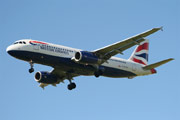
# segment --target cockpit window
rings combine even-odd
[[[26,44],[26,42],[24,41],[20,41],[18,42],[13,43],[15,44]]]

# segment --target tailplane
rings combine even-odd
[[[146,39],[146,40],[142,42],[137,46],[132,54],[129,59],[129,60],[143,65],[147,65],[148,63],[148,58],[149,44],[149,40]]]
[[[169,59],[167,59],[153,64],[148,65],[144,67],[143,68],[143,69],[148,70],[150,70],[160,66],[164,64],[173,60],[175,59],[171,58]]]

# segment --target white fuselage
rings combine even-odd
[[[75,55],[76,52],[81,51],[81,50],[54,44],[42,42],[29,39],[24,39],[16,42],[12,45],[11,45],[7,48],[7,52],[12,55],[12,56],[22,60],[30,62],[28,61],[32,60],[35,63],[42,64],[54,67],[60,67],[66,71],[69,70],[73,69],[77,74],[82,75],[93,75],[94,70],[93,67],[82,65],[71,60]],[[146,70],[142,69],[143,65],[127,60],[115,57],[111,57],[108,61],[101,64],[101,66],[106,68],[107,70],[108,68],[107,73],[102,76],[113,77],[125,77],[132,78],[132,77],[145,75],[152,74],[151,70]],[[109,72],[113,71],[112,72],[114,73],[108,73]],[[121,72],[122,70],[122,74],[117,71]],[[67,60],[67,65],[66,63]],[[116,71],[118,72],[113,72]]]

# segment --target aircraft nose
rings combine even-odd
[[[8,46],[6,50],[6,51],[8,54],[10,50],[11,52],[10,46]]]
[[[12,56],[13,56],[13,47],[12,46],[8,46],[6,50],[6,52]]]

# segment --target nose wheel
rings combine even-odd
[[[32,59],[29,63],[31,68],[29,69],[29,73],[35,72],[34,71],[33,65],[34,63],[32,61]]]
[[[30,73],[34,72],[34,68],[30,68],[29,70],[29,74]]]

